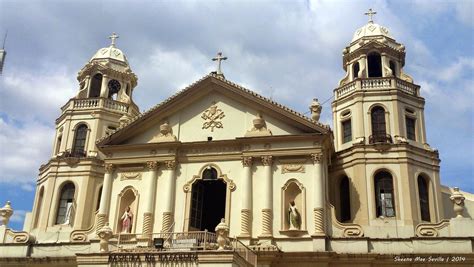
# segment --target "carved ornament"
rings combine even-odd
[[[177,162],[176,160],[169,160],[164,162],[165,164],[166,169],[170,170],[174,170],[176,168]]]
[[[287,173],[305,173],[305,166],[301,164],[286,164],[282,166],[282,170],[281,172],[282,174]]]
[[[311,155],[311,159],[313,160],[314,164],[319,163],[321,163],[322,157],[322,153],[314,153],[312,154]]]
[[[225,115],[223,111],[217,107],[216,103],[214,101],[209,108],[203,112],[202,116],[201,117],[204,121],[202,128],[203,129],[211,129],[211,132],[213,132],[214,128],[223,128],[223,125],[221,119],[225,117]]]
[[[160,133],[155,137],[156,141],[161,142],[170,142],[177,141],[177,137],[172,134],[172,129],[167,120],[165,120],[160,126]]]
[[[158,166],[158,162],[154,161],[147,161],[146,164],[146,168],[149,170],[154,171],[152,170],[157,170]]]
[[[266,123],[261,114],[258,114],[256,118],[254,119],[253,120],[253,128],[249,131],[246,132],[245,137],[262,136],[271,136],[272,134],[272,132],[268,129],[267,128]]]
[[[110,174],[113,173],[113,172],[115,168],[115,166],[113,164],[107,163],[105,164],[104,165],[104,166],[106,173]]]
[[[266,166],[271,166],[273,161],[273,157],[271,156],[262,156],[261,159],[263,165]]]
[[[242,157],[242,163],[244,167],[251,167],[252,165],[253,158],[248,156],[244,157]]]
[[[120,177],[120,180],[131,180],[135,179],[137,180],[141,180],[141,172],[125,172],[127,173],[122,173]]]

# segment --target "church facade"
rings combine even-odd
[[[226,79],[220,69],[221,53],[215,58],[220,68],[141,114],[132,97],[138,81],[122,51],[116,47],[114,33],[111,46],[100,49],[78,73],[79,92],[61,108],[61,114],[56,121],[56,132],[51,159],[40,168],[33,211],[26,218],[24,231],[16,232],[6,227],[12,210],[9,204],[0,210],[4,222],[0,229],[0,266],[34,265],[107,266],[134,264],[161,266],[341,266],[357,263],[363,266],[415,264],[415,255],[424,259],[456,260],[461,264],[473,265],[474,222],[470,215],[474,210],[474,196],[457,188],[447,188],[440,184],[438,151],[430,146],[426,137],[424,113],[425,100],[413,78],[404,72],[405,46],[394,39],[386,28],[371,21],[356,31],[351,42],[343,51],[343,67],[346,73],[335,90],[332,104],[333,128],[318,121],[321,107],[316,98],[309,106],[311,117],[305,116]]]

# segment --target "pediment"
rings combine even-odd
[[[211,140],[229,140],[247,137],[281,135],[297,135],[311,133],[329,133],[329,127],[313,121],[300,114],[222,78],[211,74],[154,107],[111,135],[99,141],[97,145],[102,146],[124,144],[138,144],[176,142],[195,142]]]

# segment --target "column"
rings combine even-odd
[[[173,212],[175,195],[176,190],[176,186],[175,169],[177,164],[176,160],[165,161],[165,166],[167,174],[164,177],[164,197],[163,199],[164,203],[164,207],[162,223],[162,232],[170,232],[174,221],[174,216]]]
[[[272,156],[261,156],[261,160],[264,167],[264,178],[263,195],[262,223],[262,237],[271,237],[272,233],[273,213],[272,215],[273,197],[272,164],[273,161]]]
[[[113,164],[107,163],[103,166],[105,167],[105,171],[100,202],[99,209],[96,220],[96,232],[103,227],[108,219],[107,219],[109,212],[110,200],[111,196],[112,184],[112,178],[115,167]]]
[[[158,163],[155,161],[149,161],[145,164],[148,170],[145,176],[144,183],[146,184],[147,192],[144,207],[144,212],[143,227],[142,234],[148,236],[152,234],[153,226],[153,219],[154,207],[156,191],[156,185],[157,177]]]
[[[251,237],[252,208],[252,175],[251,171],[252,167],[252,157],[243,157],[242,160],[243,167],[242,188],[242,197],[241,220],[241,237]]]
[[[108,76],[107,74],[103,74],[101,87],[100,96],[100,97],[107,98],[108,96]]]
[[[323,183],[322,162],[322,153],[310,154],[313,161],[314,167],[313,181],[314,185],[313,199],[314,221],[314,235],[318,236],[319,235],[325,235],[324,230],[324,192]]]

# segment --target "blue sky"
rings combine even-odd
[[[459,187],[463,190],[474,192],[474,140],[474,112],[472,104],[474,100],[474,36],[473,1],[420,1],[161,1],[26,1],[0,0],[0,36],[9,30],[6,48],[8,53],[3,75],[0,79],[0,206],[10,199],[15,210],[11,226],[21,230],[25,213],[32,208],[39,165],[47,162],[51,154],[55,118],[59,116],[59,108],[78,91],[77,73],[97,50],[109,44],[107,37],[114,31],[120,35],[117,44],[127,55],[132,68],[139,78],[134,97],[141,110],[145,110],[213,70],[215,66],[210,59],[220,50],[229,58],[222,66],[227,78],[305,114],[311,98],[329,99],[338,82],[344,75],[342,67],[342,50],[350,41],[354,32],[368,21],[364,14],[369,7],[377,11],[374,21],[388,28],[397,41],[404,44],[407,52],[405,70],[421,88],[421,93],[427,102],[425,112],[428,143],[440,151],[442,184]],[[332,125],[330,101],[323,106],[322,121]]]

